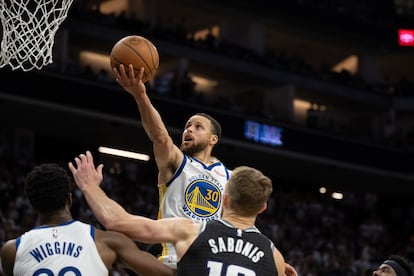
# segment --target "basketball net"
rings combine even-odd
[[[13,70],[20,69],[24,71],[29,71],[35,68],[40,70],[43,67],[53,62],[52,55],[52,50],[54,43],[54,37],[60,25],[65,19],[73,0],[0,0],[0,17],[2,25],[3,37],[2,37],[0,53],[0,68],[9,65]]]

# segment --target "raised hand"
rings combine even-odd
[[[146,88],[142,78],[144,74],[144,69],[145,68],[141,67],[136,77],[132,63],[127,67],[122,64],[117,68],[112,68],[117,81],[123,88],[126,91],[134,97],[134,98],[142,94],[146,94]]]
[[[76,184],[81,191],[83,191],[92,185],[96,186],[100,185],[103,179],[102,168],[103,170],[103,164],[98,165],[95,169],[93,157],[90,151],[86,151],[86,154],[80,154],[79,157],[75,157],[76,166],[71,162],[68,163],[68,166],[73,175]]]

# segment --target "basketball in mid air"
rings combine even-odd
[[[152,79],[155,75],[159,66],[159,54],[157,49],[151,41],[144,37],[136,35],[132,35],[124,37],[114,44],[110,54],[110,58],[111,68],[117,67],[121,64],[124,64],[126,70],[128,70],[129,63],[133,65],[134,71],[135,76],[137,76],[141,67],[144,67],[144,74],[142,78],[142,82],[146,82]]]

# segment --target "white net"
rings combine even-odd
[[[55,35],[60,25],[65,19],[73,0],[0,0],[0,14],[2,26],[2,37],[0,55],[0,68],[9,65],[13,70],[20,69],[27,71],[33,70],[34,68],[39,69],[53,62],[52,50],[53,48]]]

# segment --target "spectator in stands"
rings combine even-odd
[[[392,255],[382,263],[377,269],[373,271],[372,276],[380,276],[384,275],[391,276],[411,276],[413,275],[411,266],[407,259],[399,255]]]

